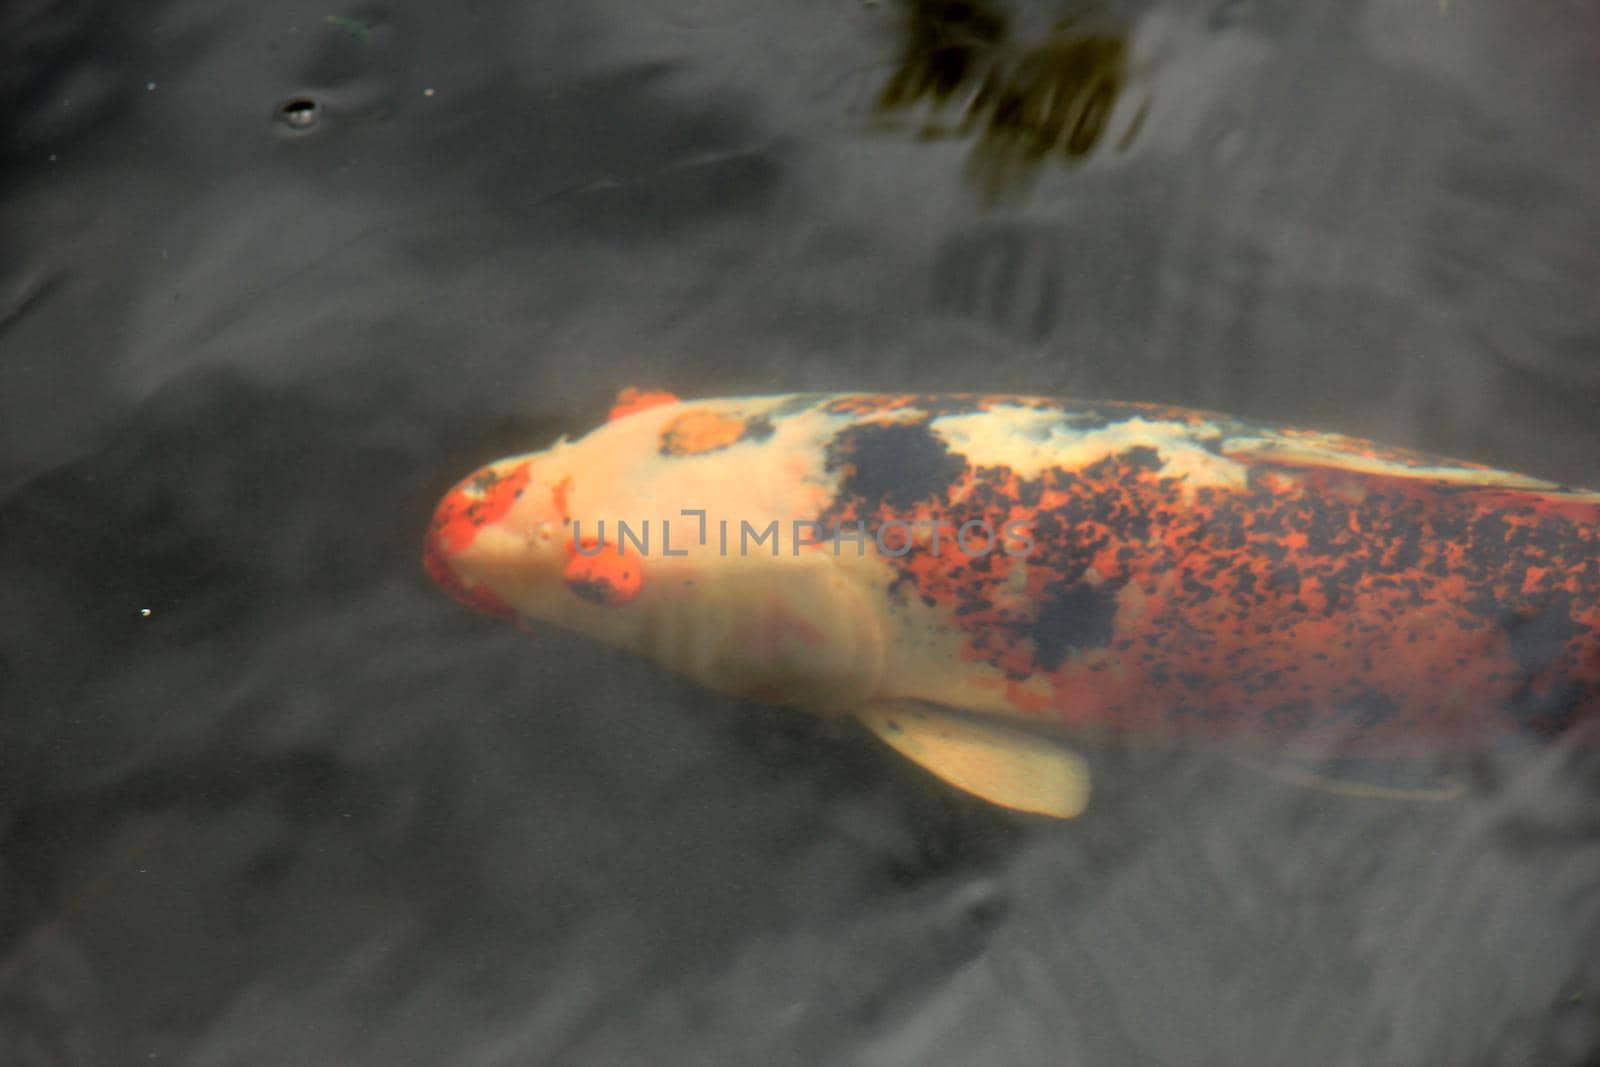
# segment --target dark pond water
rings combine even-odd
[[[985,390],[1171,402],[1362,434],[1579,484],[1600,482],[1600,12],[1590,4],[1425,0],[1108,4],[750,0],[420,3],[29,0],[0,13],[0,590],[0,1064],[362,1064],[1301,1065],[1572,1065],[1600,1063],[1600,814],[1593,757],[1568,751],[1491,764],[1469,797],[1451,805],[1364,804],[1280,784],[1189,753],[1129,757],[1080,821],[1043,825],[952,793],[851,729],[720,698],[631,658],[551,631],[530,636],[462,611],[429,587],[417,551],[434,499],[474,464],[590,428],[626,384],[704,395],[852,389]]]

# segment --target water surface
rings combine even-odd
[[[1439,2],[1135,4],[785,2],[364,4],[43,1],[6,12],[3,257],[0,261],[0,902],[0,1061],[9,1064],[1212,1064],[1585,1064],[1600,1052],[1600,842],[1593,757],[1571,752],[1490,761],[1473,796],[1455,806],[1366,805],[1280,785],[1196,754],[1124,753],[1082,821],[1044,826],[951,793],[846,727],[741,704],[558,632],[526,635],[465,613],[429,588],[417,552],[432,501],[474,464],[591,427],[625,384],[700,395],[847,389],[998,390],[1188,404],[1371,436],[1577,484],[1600,482],[1600,66],[1600,17],[1583,5]]]

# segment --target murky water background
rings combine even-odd
[[[1429,0],[1100,6],[734,1],[341,5],[37,0],[5,8],[0,380],[0,1064],[50,1064],[1396,1064],[1593,1064],[1600,1050],[1600,821],[1592,753],[1492,762],[1471,799],[1443,807],[1359,803],[1294,789],[1194,756],[1145,754],[1113,764],[1086,819],[1044,826],[954,795],[852,731],[710,695],[616,652],[471,617],[428,588],[416,556],[434,498],[475,463],[587,429],[624,384],[702,395],[811,389],[988,389],[1174,402],[1353,432],[1577,483],[1600,483],[1600,15],[1592,5]],[[964,61],[921,53],[955,100],[941,115],[902,81],[898,110],[878,106],[932,23],[991,34]],[[1070,109],[1049,152],[1014,117],[1042,92]],[[961,110],[986,73],[1013,110]],[[1113,41],[1092,63],[1070,40]]]

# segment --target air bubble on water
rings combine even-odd
[[[308,129],[316,123],[319,117],[319,107],[315,100],[308,97],[296,97],[282,103],[277,110],[278,119],[291,128],[298,130]]]

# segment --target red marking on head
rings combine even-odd
[[[613,421],[657,406],[679,402],[680,398],[669,392],[648,392],[629,386],[620,391],[608,416],[608,421]]]
[[[467,606],[488,615],[505,618],[515,617],[516,612],[486,588],[467,585],[451,564],[451,559],[471,546],[481,529],[501,519],[509,512],[529,480],[529,462],[523,462],[503,471],[487,468],[474,474],[447,493],[436,510],[426,537],[423,562],[425,570],[448,595]]]
[[[614,607],[629,603],[639,594],[644,581],[641,567],[637,559],[625,557],[592,539],[584,539],[584,550],[596,553],[586,556],[573,549],[563,572],[563,578],[570,590],[582,599],[601,606]]]
[[[552,490],[552,505],[560,519],[564,522],[570,518],[568,499],[568,495],[572,487],[573,480],[571,476],[566,476]]]
[[[441,502],[435,513],[429,532],[430,545],[447,555],[461,552],[470,546],[482,528],[503,518],[510,510],[529,481],[529,462],[522,462],[505,471],[485,468],[457,485]]]

